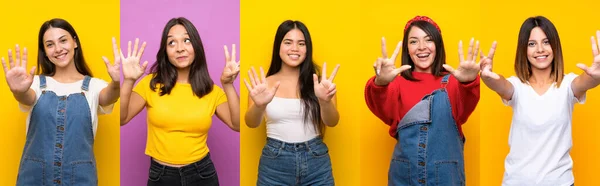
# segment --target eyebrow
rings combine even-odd
[[[66,37],[66,35],[62,35],[62,36],[58,38],[59,40],[65,37]],[[46,40],[45,43],[52,42],[52,40]]]
[[[167,38],[174,37],[173,35],[168,35]],[[189,37],[189,34],[187,32],[182,35],[188,35]]]
[[[285,39],[282,41],[294,41],[291,39]],[[305,40],[297,40],[300,42],[305,42]]]
[[[420,38],[416,37],[412,36],[414,37],[409,37],[409,39],[418,39]],[[425,38],[430,37],[431,39],[431,36],[429,35],[427,35],[422,38]]]

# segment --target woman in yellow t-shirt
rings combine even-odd
[[[145,153],[152,157],[148,185],[218,185],[218,178],[213,164],[210,159],[209,151],[206,141],[214,114],[233,130],[239,132],[239,97],[232,84],[239,72],[239,64],[235,57],[235,45],[233,45],[231,58],[225,45],[226,64],[220,79],[223,89],[216,86],[210,78],[203,47],[198,31],[190,21],[184,18],[173,18],[168,22],[163,31],[160,47],[157,56],[156,62],[151,68],[151,74],[142,78],[134,88],[134,82],[142,76],[147,66],[147,61],[140,65],[140,59],[144,51],[145,41],[138,50],[139,40],[135,40],[133,52],[131,52],[131,40],[128,44],[128,49],[126,58],[121,52],[124,79],[121,89],[121,125],[125,125],[145,107],[147,108],[148,135]]]

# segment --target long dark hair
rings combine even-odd
[[[156,84],[160,84],[160,90],[159,95],[162,96],[170,93],[176,83],[178,74],[175,66],[169,62],[168,56],[166,51],[168,34],[171,28],[176,25],[182,25],[187,31],[194,49],[195,56],[190,68],[188,79],[192,87],[194,95],[200,98],[211,92],[214,84],[209,75],[203,45],[199,34],[194,25],[188,20],[182,17],[170,19],[164,28],[159,49],[156,56],[156,63],[153,64],[151,68],[153,75],[152,79],[150,83],[150,88],[154,91],[156,91]]]
[[[46,31],[51,28],[59,28],[64,30],[68,32],[76,43],[78,45],[74,50],[74,63],[76,68],[79,73],[83,75],[92,76],[91,72],[85,61],[80,40],[76,32],[70,23],[63,19],[55,18],[50,20],[43,23],[39,31],[38,40],[38,55],[37,74],[49,76],[53,76],[56,72],[56,68],[54,64],[49,60],[45,51],[43,37]]]
[[[431,71],[434,76],[443,76],[447,71],[443,68],[443,64],[445,64],[446,59],[444,46],[443,39],[441,34],[435,26],[430,23],[426,21],[414,21],[409,27],[404,34],[403,38],[402,49],[402,65],[410,65],[411,69],[402,72],[401,75],[406,79],[412,81],[420,81],[413,77],[412,73],[416,67],[415,68],[415,64],[410,57],[408,50],[408,36],[413,27],[417,27],[421,29],[429,36],[430,36],[434,43],[436,48],[435,57],[431,66]]]
[[[279,54],[280,50],[280,47],[285,35],[290,31],[294,29],[298,29],[303,33],[305,40],[306,52],[304,61],[299,66],[300,70],[298,84],[300,91],[300,97],[304,108],[303,115],[305,124],[308,121],[312,122],[317,133],[323,136],[325,128],[320,115],[320,107],[316,96],[314,90],[313,74],[317,73],[319,71],[319,67],[313,62],[312,53],[313,53],[311,36],[306,26],[302,22],[298,21],[287,20],[280,24],[277,30],[274,41],[272,57],[271,63],[267,75],[268,76],[274,75],[281,70],[283,62]]]
[[[556,87],[559,87],[562,81],[564,74],[564,65],[562,53],[562,49],[559,36],[556,28],[550,20],[542,16],[538,16],[534,17],[531,17],[525,20],[521,27],[519,32],[517,48],[514,67],[517,76],[523,84],[528,81],[532,74],[531,65],[527,57],[527,49],[530,35],[532,30],[536,27],[540,27],[541,29],[546,35],[553,52],[553,60],[551,66],[551,77],[556,83]]]

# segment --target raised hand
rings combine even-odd
[[[322,67],[322,74],[320,82],[319,82],[317,74],[313,74],[314,88],[315,94],[320,101],[329,102],[335,94],[337,92],[335,83],[333,83],[333,81],[335,77],[340,66],[339,64],[335,67],[332,73],[329,78],[327,78],[326,71],[326,65],[325,61]]]
[[[593,36],[591,38],[593,58],[592,66],[588,67],[584,64],[577,64],[577,66],[581,69],[587,74],[592,77],[595,81],[600,82],[600,53],[599,49],[600,45],[600,31],[599,29],[596,33],[596,41]]]
[[[467,60],[464,59],[463,50],[463,46],[462,41],[459,41],[458,51],[460,62],[459,66],[456,70],[449,65],[445,64],[443,66],[446,70],[450,72],[459,82],[469,82],[475,80],[480,70],[480,64],[476,63],[476,59],[479,48],[479,41],[477,41],[474,49],[474,39],[472,38],[470,42],[467,55]]]
[[[232,46],[232,52],[230,56],[227,46],[224,46],[226,62],[225,67],[223,70],[220,80],[222,84],[232,84],[236,78],[239,73],[240,70],[239,65],[239,61],[236,61],[236,46],[234,43]]]
[[[121,60],[115,38],[113,36],[112,41],[113,49],[114,65],[111,65],[111,63],[106,56],[102,56],[102,58],[104,61],[107,68],[107,70],[113,82],[119,82],[120,80],[120,66]]]
[[[494,41],[491,47],[487,56],[483,53],[483,51],[480,52],[480,68],[481,70],[480,74],[482,78],[489,78],[497,80],[501,77],[496,73],[492,71],[494,54],[497,46],[497,42],[495,41]]]
[[[374,66],[376,73],[375,84],[380,85],[386,85],[393,81],[400,73],[411,68],[411,65],[404,65],[398,68],[397,69],[395,65],[395,61],[402,46],[402,41],[399,42],[396,47],[393,54],[390,58],[387,57],[387,53],[386,44],[385,38],[382,37],[381,46],[382,44],[382,56],[377,59],[373,66]]]
[[[260,108],[265,108],[267,104],[271,102],[276,93],[278,88],[279,88],[280,82],[276,82],[274,86],[270,87],[268,83],[264,74],[264,71],[262,67],[260,67],[260,78],[257,74],[254,68],[252,66],[248,73],[251,84],[250,84],[244,78],[244,82],[249,91],[249,95],[254,103],[254,105]]]
[[[9,60],[10,70],[7,68],[5,60],[3,56],[1,60],[7,83],[10,89],[13,93],[20,94],[25,93],[29,90],[31,85],[33,81],[34,74],[36,67],[32,67],[28,74],[26,70],[27,66],[27,48],[23,48],[23,55],[20,54],[20,49],[18,45],[15,46],[16,56],[16,60],[14,60],[12,56],[12,52],[9,48],[8,52],[8,56]]]
[[[146,45],[146,41],[142,43],[141,47],[138,51],[139,40],[140,39],[136,38],[133,53],[131,50],[131,41],[128,42],[127,58],[124,56],[121,49],[120,55],[123,67],[123,72],[124,80],[131,80],[135,81],[141,77],[144,73],[147,67],[148,61],[145,61],[141,66],[139,63],[144,51]],[[113,38],[113,45],[114,51],[117,51],[116,43]]]

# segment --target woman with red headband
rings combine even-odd
[[[569,153],[572,146],[571,125],[573,108],[575,103],[584,104],[586,96],[586,91],[597,86],[600,82],[600,53],[598,49],[599,39],[597,44],[593,36],[591,40],[594,58],[591,67],[581,64],[576,65],[584,71],[581,75],[569,74],[564,75],[564,65],[560,40],[555,26],[546,17],[539,16],[526,19],[520,29],[514,68],[517,75],[506,79],[492,71],[493,50],[491,50],[489,56],[483,59],[481,65],[481,78],[486,85],[500,96],[505,104],[513,107],[513,114],[509,138],[510,151],[505,160],[505,172],[502,185],[555,185],[566,186],[574,184],[573,163]],[[600,30],[596,36],[600,38]]]
[[[395,147],[389,170],[388,185],[465,185],[464,162],[463,152],[465,139],[461,128],[475,108],[479,100],[479,65],[475,61],[479,45],[478,41],[474,46],[473,38],[470,42],[467,58],[464,60],[462,42],[459,43],[460,66],[455,70],[446,64],[445,51],[439,26],[430,18],[423,16],[416,16],[405,25],[403,41],[399,42],[393,54],[388,58],[384,39],[382,39],[382,55],[375,63],[376,76],[368,81],[365,90],[365,100],[370,110],[390,127],[389,134],[398,140]],[[402,47],[402,67],[396,68],[394,62]]]

